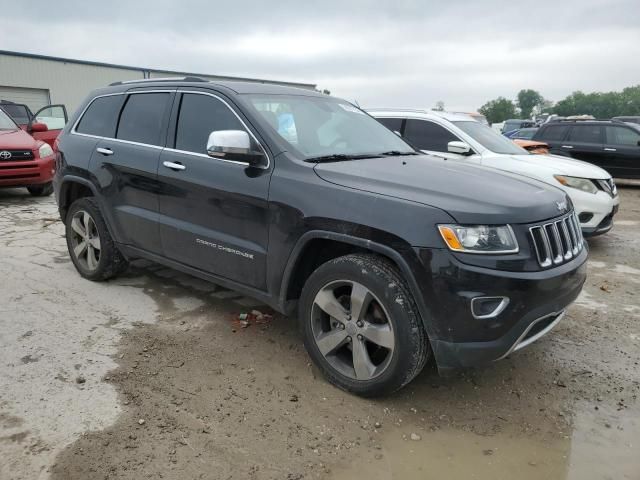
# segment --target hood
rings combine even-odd
[[[35,150],[38,146],[38,142],[29,134],[22,130],[0,130],[0,150],[8,150],[12,149],[19,150]]]
[[[485,224],[530,223],[558,216],[567,210],[560,211],[557,203],[567,202],[567,196],[563,191],[542,182],[490,168],[475,166],[426,155],[413,156],[389,157],[316,164],[315,172],[326,181],[343,186],[420,203],[444,210],[461,224]]]
[[[495,168],[506,168],[513,172],[517,168],[518,173],[540,178],[542,173],[546,176],[555,175],[562,175],[592,179],[607,179],[612,178],[610,174],[601,168],[587,162],[561,156],[551,154],[537,155],[483,155],[483,165]],[[518,165],[505,163],[508,161],[518,162]]]

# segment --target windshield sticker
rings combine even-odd
[[[278,132],[284,139],[293,144],[298,144],[297,132],[294,118],[293,114],[289,113],[282,113],[278,115]]]

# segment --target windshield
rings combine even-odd
[[[416,152],[413,148],[391,131],[374,119],[349,103],[330,97],[323,97],[288,95],[255,95],[248,95],[249,105],[265,118],[274,131],[290,145],[294,151],[307,159],[333,155],[357,156],[376,155],[393,152],[397,154],[411,153]]]
[[[453,123],[477,142],[492,152],[500,154],[510,154],[521,155],[530,153],[515,144],[514,142],[481,123],[474,121],[457,121]]]
[[[24,105],[16,104],[11,104],[3,103],[0,107],[9,115],[14,119],[16,123],[21,124],[28,124],[30,119],[29,113]]]
[[[19,128],[13,120],[1,109],[0,110],[0,130],[14,130],[18,128]]]

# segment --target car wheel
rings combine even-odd
[[[405,281],[392,263],[378,255],[352,254],[328,261],[312,273],[304,286],[300,303],[300,319],[306,348],[313,361],[330,381],[338,387],[361,396],[377,396],[392,393],[407,384],[422,370],[429,356],[428,341],[415,302]]]
[[[37,197],[48,196],[53,193],[53,186],[51,182],[39,185],[31,185],[26,188],[32,196]]]
[[[67,244],[71,260],[80,274],[85,278],[95,281],[102,281],[113,277],[125,270],[127,266],[127,261],[117,248],[110,235],[103,217],[94,198],[86,197],[77,200],[72,204],[67,214],[65,223]]]

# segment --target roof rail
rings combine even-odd
[[[549,123],[572,122],[605,122],[626,123],[624,121],[616,119],[600,119],[592,118],[588,119],[584,118],[573,119],[569,119],[563,118],[565,119],[553,119],[548,122]]]
[[[174,77],[154,78],[150,78],[130,80],[114,82],[108,85],[113,86],[129,84],[151,82],[172,82],[176,81],[193,82],[207,82],[209,81],[200,77],[192,76],[186,76],[184,77]]]

